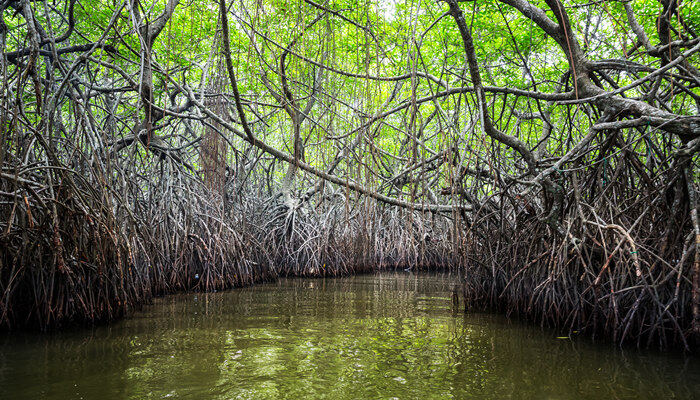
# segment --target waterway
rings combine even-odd
[[[0,336],[0,399],[328,399],[700,399],[700,364],[696,358],[650,351],[624,350],[513,321],[495,314],[454,311],[449,293],[455,278],[448,275],[425,275],[402,272],[327,279],[283,279],[273,283],[216,293],[181,294],[160,298],[125,320],[104,326],[45,334],[10,333]]]

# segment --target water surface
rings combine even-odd
[[[451,308],[450,289],[454,278],[446,275],[412,275],[404,272],[331,279],[285,279],[275,283],[220,293],[175,295],[161,298],[128,319],[107,326],[48,335],[16,334],[0,336],[0,399],[288,399],[311,398],[344,399],[680,399],[700,398],[700,366],[696,359],[653,352],[623,351],[582,340],[557,339],[558,333],[508,321],[498,315],[457,313]]]

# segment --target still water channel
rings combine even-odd
[[[559,339],[555,332],[519,324],[491,314],[453,313],[449,291],[454,277],[443,275],[415,275],[404,272],[330,279],[284,279],[279,282],[219,293],[174,295],[159,299],[128,319],[106,326],[47,335],[16,334],[0,336],[0,399],[300,399],[305,398],[356,399],[685,399],[700,398],[700,364],[697,359],[645,351],[620,350],[582,340]]]

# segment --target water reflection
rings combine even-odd
[[[554,333],[507,322],[497,315],[453,313],[449,292],[452,278],[444,275],[431,276],[399,273],[320,280],[295,279],[222,293],[170,296],[157,301],[129,319],[110,326],[51,335],[16,335],[0,337],[0,399],[146,399],[179,398],[203,399],[356,398],[559,399],[694,398],[700,394],[700,366],[695,360],[644,352],[622,352],[580,341],[557,340]]]

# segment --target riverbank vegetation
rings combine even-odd
[[[324,276],[397,268],[419,270],[447,268],[459,273],[458,287],[468,308],[495,308],[547,325],[640,346],[691,348],[700,336],[700,224],[698,220],[698,169],[700,142],[700,4],[671,0],[601,1],[401,1],[109,0],[0,0],[0,327],[46,329],[71,323],[105,321],[119,317],[156,295],[185,290],[213,291],[283,276]]]

